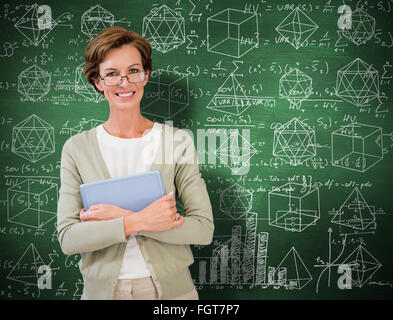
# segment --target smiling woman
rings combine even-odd
[[[80,268],[84,281],[83,299],[198,299],[198,294],[193,284],[189,268],[194,259],[189,244],[207,245],[211,242],[214,228],[211,206],[205,183],[200,174],[193,140],[186,131],[148,120],[140,113],[140,105],[152,68],[150,43],[138,34],[120,27],[111,27],[103,31],[90,41],[86,49],[84,73],[87,79],[108,101],[110,112],[107,121],[97,127],[71,137],[63,146],[61,164],[61,185],[58,206],[58,238],[63,252],[68,255],[82,253]],[[81,184],[88,182],[152,171],[160,170],[167,194],[139,212],[134,212],[106,203],[95,205],[84,211],[79,190]],[[173,146],[175,162],[162,163],[160,155],[170,149],[165,143]],[[176,207],[176,200],[179,196],[186,216],[178,215]],[[169,138],[167,132],[174,132]]]

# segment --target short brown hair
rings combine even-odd
[[[152,62],[151,57],[152,47],[148,40],[132,30],[127,30],[121,27],[115,26],[103,30],[92,39],[87,46],[85,53],[85,63],[83,72],[88,82],[92,84],[95,89],[101,93],[94,84],[94,80],[99,76],[99,65],[105,58],[108,51],[113,48],[118,48],[125,44],[131,44],[140,52],[142,60],[142,64],[145,71],[152,72]]]

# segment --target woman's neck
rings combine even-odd
[[[133,114],[129,114],[115,115],[111,113],[107,121],[103,125],[104,129],[110,134],[117,137],[122,138],[139,138],[143,136],[153,127],[154,124],[155,123],[144,117],[139,113]]]

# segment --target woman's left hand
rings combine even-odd
[[[102,204],[92,205],[86,212],[83,208],[80,212],[80,219],[83,223],[83,221],[97,221],[110,220],[115,219],[120,217],[124,217],[130,212],[115,205],[102,203]]]

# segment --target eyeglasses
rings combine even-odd
[[[102,78],[99,74],[98,76],[103,80],[105,85],[108,86],[113,86],[122,84],[123,78],[127,78],[128,82],[131,83],[137,83],[142,82],[145,80],[146,76],[146,72],[142,71],[138,71],[140,72],[131,72],[124,76],[118,75],[113,75],[109,74]]]

